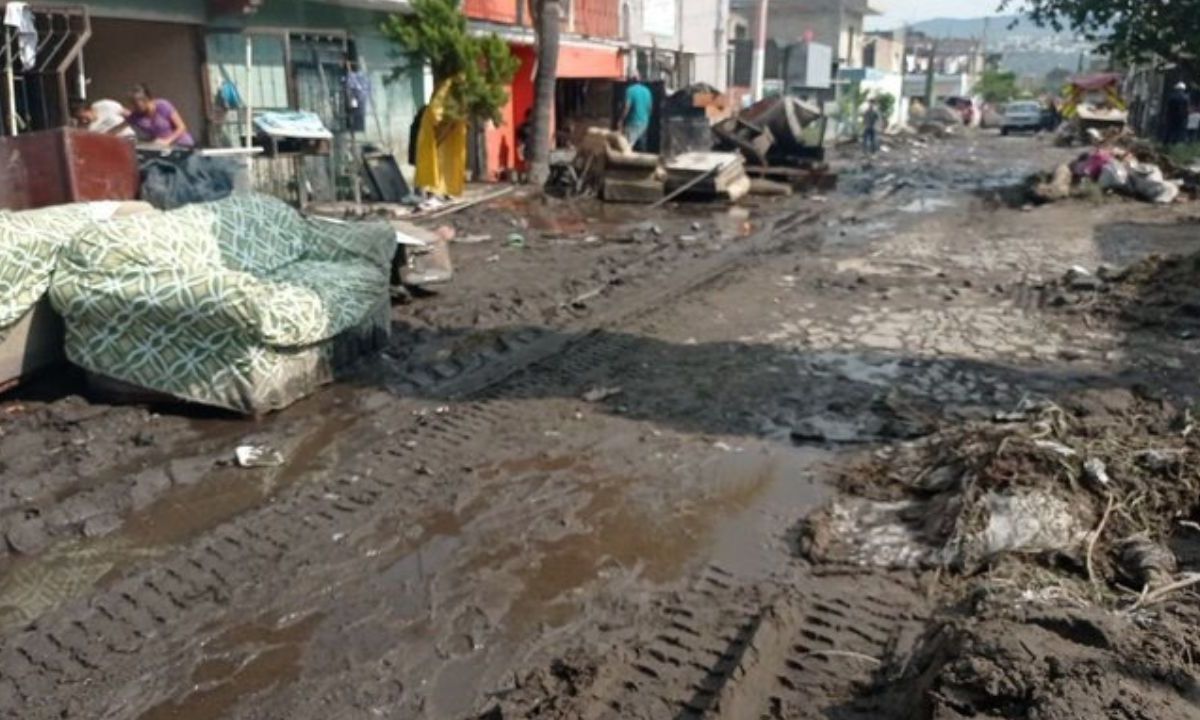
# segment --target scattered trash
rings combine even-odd
[[[507,239],[507,245],[511,247],[524,249],[527,246],[525,237],[519,233],[510,233]]]
[[[236,448],[235,453],[236,462],[240,467],[248,468],[277,467],[283,465],[285,460],[280,452],[264,445],[244,445]]]
[[[623,388],[619,387],[603,387],[590,390],[583,394],[582,399],[589,403],[598,403],[615,396],[619,395],[623,392]]]

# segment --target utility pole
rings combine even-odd
[[[755,38],[752,67],[751,90],[752,98],[756,102],[764,98],[764,88],[768,14],[769,14],[769,0],[758,0],[757,24]]]
[[[930,54],[927,72],[925,93],[926,107],[927,111],[932,109],[935,101],[935,89],[936,61],[938,56],[939,44],[938,40],[934,39]]]

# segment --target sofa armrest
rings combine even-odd
[[[365,262],[375,267],[385,270],[389,268],[396,251],[396,240],[395,231],[387,222],[349,222],[316,217],[307,219],[305,257],[312,260],[336,262]]]

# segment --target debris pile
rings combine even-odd
[[[882,450],[844,475],[841,486],[849,495],[816,512],[805,521],[803,548],[813,561],[887,567],[939,568],[968,574],[1013,556],[1044,560],[1034,564],[1046,585],[1079,583],[1117,593],[1123,588],[1165,587],[1175,567],[1167,543],[1200,502],[1200,471],[1193,458],[1200,444],[1190,413],[1122,391],[1094,391],[1074,396],[1063,404],[1025,401],[1015,412],[997,415],[992,422],[975,422],[941,431],[927,439]]]
[[[1093,273],[1082,267],[1072,268],[1060,278],[1041,287],[1043,304],[1097,317],[1117,320],[1143,327],[1159,327],[1188,334],[1194,334],[1200,321],[1200,254],[1167,256],[1153,255],[1119,271],[1101,267]]]
[[[635,152],[624,136],[616,132],[592,129],[585,140],[583,150],[587,158],[583,182],[589,182],[588,171],[594,171],[591,184],[599,184],[602,198],[608,202],[654,203],[662,199],[664,190],[663,177],[659,163],[659,155]]]
[[[671,196],[677,196],[736,202],[751,191],[751,182],[745,171],[745,165],[740,155],[731,153],[696,152],[678,156],[666,164],[667,177],[666,186]]]
[[[1054,202],[1076,196],[1087,196],[1096,190],[1130,197],[1158,204],[1172,204],[1185,189],[1194,190],[1197,186],[1196,173],[1178,167],[1166,157],[1150,146],[1125,133],[1120,133],[1110,138],[1097,137],[1095,147],[1077,157],[1075,161],[1059,165],[1051,172],[1034,176],[1029,182],[1031,199],[1040,203]]]

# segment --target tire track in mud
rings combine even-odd
[[[862,692],[891,657],[904,653],[918,638],[926,624],[925,605],[910,576],[827,578],[792,588],[779,583],[746,584],[720,567],[710,566],[701,571],[689,589],[660,601],[647,637],[617,652],[615,660],[601,660],[592,685],[569,692],[556,687],[556,697],[518,692],[484,714],[483,718],[518,718],[532,716],[538,708],[557,705],[553,718],[618,718],[694,720],[813,719],[875,720],[895,715]],[[573,694],[577,699],[563,708],[562,698]]]
[[[488,361],[433,369],[426,375],[392,388],[401,394],[445,398],[477,398],[443,412],[424,412],[413,419],[410,406],[376,412],[374,427],[353,434],[338,449],[343,457],[358,458],[357,472],[347,470],[317,480],[298,480],[292,489],[271,504],[243,513],[84,597],[74,598],[24,628],[0,638],[0,715],[29,720],[66,717],[133,717],[168,690],[162,677],[146,677],[146,667],[163,668],[181,655],[194,655],[214,612],[228,612],[238,607],[256,612],[286,588],[287,579],[303,575],[315,556],[323,561],[361,559],[338,540],[399,507],[415,514],[453,493],[449,483],[423,484],[421,467],[459,462],[470,445],[486,456],[488,429],[519,421],[527,410],[520,402],[498,398],[536,395],[541,386],[561,387],[563,380],[622,354],[631,340],[593,333],[602,327],[646,315],[748,262],[755,254],[785,245],[794,238],[784,237],[813,216],[798,212],[753,237],[642,290],[597,316],[576,332],[522,332],[493,347]],[[409,466],[408,472],[383,474],[371,460],[383,456],[391,466]],[[503,382],[505,391],[491,390]]]

